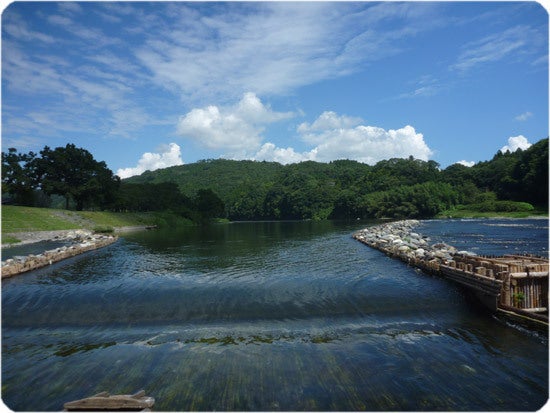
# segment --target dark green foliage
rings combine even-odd
[[[113,202],[120,181],[106,166],[105,162],[99,162],[94,159],[90,152],[82,148],[78,148],[73,144],[68,144],[64,147],[58,147],[53,150],[46,146],[40,153],[41,157],[37,157],[28,163],[33,166],[35,178],[44,192],[49,195],[57,194],[65,197],[67,209],[72,198],[75,202],[77,211],[87,207],[97,206],[103,208]]]
[[[215,218],[228,218],[234,220],[289,219],[332,219],[430,217],[452,208],[497,212],[532,211],[534,203],[540,209],[548,206],[548,139],[544,139],[526,150],[509,153],[498,152],[491,161],[477,163],[472,169],[456,163],[441,171],[437,162],[397,158],[381,161],[372,166],[349,160],[339,160],[328,163],[308,162],[284,165],[273,162],[210,160],[158,170],[124,180],[120,185],[103,163],[94,161],[89,153],[72,145],[52,151],[47,146],[41,153],[42,159],[33,154],[21,155],[14,149],[2,154],[3,172],[3,190],[21,201],[36,202],[36,190],[41,189],[48,194],[61,194],[76,203],[77,207],[98,207],[121,211],[170,211],[195,222],[208,222]],[[93,196],[102,187],[101,197]],[[75,159],[79,162],[75,169]]]
[[[385,190],[401,185],[406,185],[408,186],[430,181],[438,181],[440,178],[439,166],[437,162],[433,161],[423,161],[410,157],[407,159],[393,158],[389,160],[384,160],[379,162],[373,167],[371,172],[368,176],[370,192]]]
[[[446,183],[436,182],[426,182],[421,184],[417,184],[410,186],[399,186],[391,190],[372,193],[366,197],[366,216],[378,218],[386,217],[391,218],[425,218],[432,217],[438,213],[454,205],[456,205],[459,197],[457,191],[450,185]]]
[[[124,182],[135,183],[150,183],[173,182],[177,184],[182,193],[190,197],[194,196],[198,189],[211,188],[228,205],[228,198],[239,186],[251,184],[255,186],[259,182],[266,183],[274,181],[274,177],[284,168],[281,164],[274,162],[239,161],[219,159],[220,160],[206,160],[191,164],[171,167],[154,171],[146,171],[141,175],[128,178]]]
[[[548,148],[548,139],[540,141],[527,150],[519,153],[518,160],[512,172],[510,179],[513,183],[514,189],[511,194],[510,198],[517,201],[524,200],[539,205],[548,204],[549,167]]]
[[[198,212],[198,217],[200,222],[207,222],[214,218],[224,216],[224,211],[225,207],[223,201],[210,189],[199,189],[193,201],[195,210]]]
[[[2,152],[2,194],[8,196],[11,202],[20,205],[31,206],[35,204],[36,198],[36,182],[33,178],[30,168],[30,163],[36,155],[32,152],[25,154],[18,153],[16,148],[9,148],[7,152]]]
[[[39,205],[45,202],[40,200],[46,195],[59,195],[64,197],[67,210],[70,201],[74,201],[77,210],[81,210],[85,207],[96,207],[103,208],[113,203],[120,180],[106,166],[105,162],[97,162],[88,151],[68,143],[65,147],[58,147],[53,150],[46,146],[40,153],[39,158],[35,153],[23,154],[17,154],[16,148],[10,148],[8,154],[2,153],[3,172],[2,176],[3,188],[14,195],[16,203],[23,205]]]
[[[182,194],[176,184],[169,182],[154,184],[149,183],[145,184],[134,184],[123,181],[119,190],[115,207],[116,210],[137,212],[170,210],[175,211],[186,207],[191,209],[192,203],[190,198]]]
[[[327,163],[321,163],[309,161],[285,166],[270,162],[212,160],[146,173],[139,177],[129,178],[130,182],[139,181],[159,182],[163,180],[174,182],[190,197],[199,189],[210,188],[217,194],[225,205],[225,216],[234,220],[281,219],[347,219],[383,217],[399,218],[404,217],[431,217],[444,210],[464,203],[497,212],[533,208],[530,204],[507,203],[503,201],[523,201],[547,205],[548,191],[548,140],[544,139],[527,150],[504,154],[499,152],[491,161],[479,163],[471,168],[456,163],[441,171],[437,162],[396,158],[382,161],[372,166],[349,160],[340,160]]]
[[[542,206],[548,206],[548,137],[536,143],[526,150],[518,150],[512,153],[498,151],[491,161],[481,162],[475,165],[462,177],[463,181],[471,181],[482,191],[494,191],[500,200],[524,201]],[[449,179],[457,178],[456,173],[446,173],[447,170],[443,173],[447,175],[446,181],[452,183]]]

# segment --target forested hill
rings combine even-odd
[[[191,197],[200,189],[211,189],[224,200],[238,187],[249,184],[253,185],[274,182],[285,167],[277,162],[258,162],[246,160],[238,161],[219,159],[217,160],[203,160],[195,163],[170,167],[153,171],[147,171],[140,175],[125,179],[124,183],[163,183],[167,182],[176,183],[184,194]]]
[[[210,189],[223,201],[226,216],[231,219],[310,219],[376,217],[429,217],[454,206],[467,204],[480,210],[495,211],[531,210],[533,206],[548,207],[548,138],[542,140],[523,151],[497,153],[492,160],[478,163],[470,168],[455,163],[442,171],[436,162],[397,158],[381,161],[372,166],[349,160],[341,160],[325,163],[309,161],[296,164],[283,165],[273,162],[210,160],[154,171],[124,180],[122,186],[130,187],[134,184],[154,184],[170,182],[177,185],[185,196],[192,197],[200,190]]]

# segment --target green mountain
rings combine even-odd
[[[490,210],[531,210],[531,204],[544,207],[548,205],[548,139],[543,139],[526,150],[509,153],[498,152],[491,160],[479,163],[470,168],[455,163],[442,171],[436,162],[397,158],[381,161],[372,166],[349,160],[340,160],[327,163],[308,161],[295,164],[283,165],[275,162],[239,161],[221,159],[204,161],[147,172],[124,180],[123,187],[133,184],[154,184],[169,183],[177,186],[186,197],[193,198],[199,190],[209,189],[220,198],[225,207],[225,215],[231,219],[311,219],[371,217],[429,217],[456,205],[469,204]]]
[[[211,189],[224,200],[237,188],[244,185],[260,185],[274,181],[276,177],[284,168],[281,164],[274,162],[258,162],[245,160],[239,161],[219,159],[215,160],[202,160],[195,163],[177,166],[151,171],[147,171],[140,175],[124,179],[124,183],[152,183],[156,184],[168,182],[177,184],[181,192],[190,197],[194,196],[198,189]]]

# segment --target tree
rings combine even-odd
[[[29,170],[29,162],[36,156],[32,151],[27,154],[22,154],[18,153],[16,148],[9,148],[7,153],[2,151],[2,192],[6,194],[10,194],[16,204],[27,205],[32,206],[34,203],[36,183]]]
[[[31,162],[41,189],[48,195],[56,194],[65,197],[66,206],[68,210],[70,199],[74,200],[77,210],[81,210],[86,206],[96,205],[104,207],[114,199],[114,194],[118,188],[120,182],[106,166],[105,162],[99,162],[94,159],[91,153],[84,149],[78,148],[73,144],[68,144],[64,147],[58,147],[53,150],[47,146],[40,152],[41,158],[34,158]]]
[[[200,216],[200,220],[203,222],[206,222],[216,217],[220,217],[224,216],[225,206],[223,202],[216,193],[215,193],[210,189],[199,189],[194,199],[195,208],[197,209]]]

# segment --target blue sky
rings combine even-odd
[[[2,151],[13,146],[23,152],[73,143],[88,150],[122,178],[152,169],[213,158],[272,160],[285,163],[313,160],[324,162],[345,158],[373,164],[382,159],[413,156],[425,160],[433,159],[443,168],[458,161],[467,164],[489,159],[500,149],[525,148],[548,135],[548,13],[537,2],[248,2],[244,3],[180,2],[34,2],[9,4],[2,13]]]

